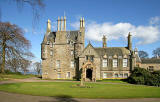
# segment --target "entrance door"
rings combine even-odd
[[[86,78],[90,78],[88,79],[92,80],[92,69],[87,69],[86,72]]]

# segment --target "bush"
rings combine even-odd
[[[22,73],[20,72],[13,72],[9,70],[5,70],[5,73],[8,74],[15,74],[22,75]]]
[[[130,83],[135,84],[147,85],[154,86],[160,86],[160,71],[156,71],[152,73],[147,70],[143,68],[136,67],[132,72],[133,73],[129,76],[131,77],[128,77],[127,81]]]

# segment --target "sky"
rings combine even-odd
[[[51,21],[52,27],[52,31],[57,31],[57,18],[65,15],[67,18],[67,30],[78,30],[80,23],[79,21],[81,17],[85,18],[85,46],[90,42],[95,47],[102,47],[102,36],[106,34],[107,40],[107,47],[123,47],[127,46],[127,36],[129,32],[131,32],[133,44],[133,50],[136,46],[140,52],[140,50],[146,51],[149,55],[149,57],[152,57],[152,51],[159,47],[160,47],[160,8],[159,3],[160,5],[160,0],[43,0],[45,5],[44,10],[39,9],[41,15],[39,20],[34,29],[32,24],[34,19],[33,18],[33,14],[32,10],[30,6],[26,4],[21,8],[17,8],[17,4],[11,0],[0,0],[1,22],[10,22],[17,25],[24,30],[26,38],[30,41],[32,46],[30,51],[36,56],[33,60],[37,61],[41,61],[41,43],[43,39],[44,35],[46,31],[46,23],[49,18]]]

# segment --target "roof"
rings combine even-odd
[[[78,37],[82,35],[81,34],[79,31],[65,31],[68,33],[66,35],[67,39],[68,39],[75,42],[76,40],[77,42]],[[56,38],[56,32],[52,32],[48,34],[47,37],[47,41],[50,40],[50,41]]]
[[[142,60],[141,58],[142,64],[155,64],[159,63],[160,65],[160,59],[154,58],[146,58],[148,59],[143,58]]]
[[[78,31],[67,31],[67,36],[66,34],[67,39],[74,41],[78,41],[77,40],[81,33]]]
[[[109,56],[112,56],[116,55],[121,56],[126,55],[130,55],[130,52],[127,48],[123,47],[109,47],[105,48],[94,48],[99,55],[102,56],[105,54]]]

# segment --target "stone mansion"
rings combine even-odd
[[[49,19],[47,22],[47,30],[43,40],[41,44],[41,48],[42,70],[42,78],[45,79],[78,79],[82,78],[84,81],[88,81],[88,80],[92,81],[101,80],[99,79],[127,78],[130,74],[134,67],[138,66],[143,67],[152,71],[154,69],[158,69],[160,65],[160,59],[156,59],[157,63],[151,63],[139,58],[138,54],[138,50],[135,48],[133,51],[132,44],[132,38],[130,32],[128,35],[128,42],[127,46],[123,47],[107,47],[107,40],[106,36],[102,36],[102,47],[94,47],[90,42],[85,48],[85,22],[84,18],[80,18],[80,28],[79,30],[71,31],[67,31],[66,28],[66,18],[65,16],[61,18],[58,17],[57,24],[57,31],[55,32],[51,31],[51,22]],[[148,63],[143,63],[143,62],[147,62]]]

